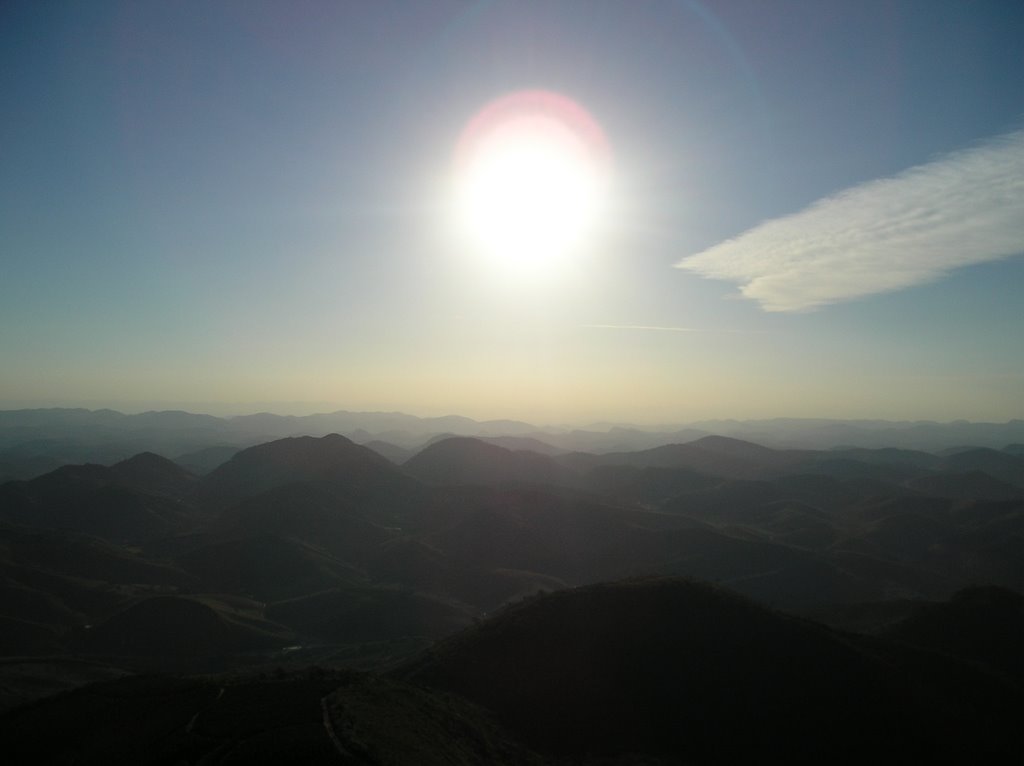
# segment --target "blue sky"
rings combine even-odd
[[[0,407],[106,405],[129,411],[168,406],[216,412],[384,409],[558,422],[609,420],[676,422],[709,417],[861,417],[998,420],[1024,416],[1023,232],[1024,7],[1010,2],[450,2],[381,2],[4,3],[0,21]],[[552,90],[576,100],[601,124],[613,151],[614,170],[608,223],[566,272],[514,284],[457,251],[445,233],[445,194],[454,146],[465,123],[492,99],[526,87]]]

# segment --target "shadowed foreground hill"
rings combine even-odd
[[[336,765],[411,766],[530,766],[540,759],[508,737],[477,707],[453,696],[424,691],[401,683],[350,672],[332,673],[313,668],[309,672],[267,676],[185,678],[139,677],[97,684],[0,716],[0,747],[8,763],[59,764],[252,764],[310,766]]]
[[[1019,593],[1003,588],[990,586],[965,589],[946,602],[921,606],[905,619],[891,627],[887,633],[887,637],[930,648],[977,663],[1005,676],[1024,690],[1024,598]]]
[[[248,623],[230,620],[209,605],[198,600],[172,596],[159,596],[143,600],[80,634],[79,641],[83,653],[115,656],[135,656],[169,658],[222,655],[234,652],[263,650],[284,645],[292,638],[282,626],[261,621]]]
[[[1009,687],[952,660],[861,640],[766,610],[745,599],[704,584],[675,579],[656,579],[597,585],[548,595],[515,605],[478,627],[452,638],[396,672],[402,679],[458,693],[490,710],[528,745],[561,756],[623,757],[632,754],[698,763],[755,763],[1010,762],[1018,752],[1020,696]]]

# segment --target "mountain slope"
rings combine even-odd
[[[775,450],[750,442],[718,436],[706,436],[691,442],[666,445],[634,452],[613,452],[597,455],[586,453],[574,453],[556,458],[563,464],[579,469],[621,465],[642,468],[662,468],[685,469],[709,475],[727,478],[754,479],[777,475],[800,464],[806,458],[802,452]]]
[[[194,522],[194,509],[180,500],[192,487],[192,476],[172,462],[152,453],[144,453],[110,467],[90,464],[65,466],[28,481],[13,481],[0,485],[0,520],[32,527],[67,530],[95,535],[119,542],[146,540],[186,528]]]
[[[413,483],[384,457],[337,434],[330,434],[321,438],[304,437],[287,438],[258,445],[241,451],[202,479],[199,490],[200,497],[207,501],[226,502],[255,495],[283,485],[305,481],[320,481],[344,488],[352,494],[364,496],[382,492],[395,493],[410,487]]]
[[[395,672],[402,679],[456,692],[489,709],[528,745],[562,756],[621,757],[631,754],[694,763],[782,762],[791,763],[950,762],[1000,762],[1013,753],[1016,733],[1014,718],[1021,710],[1021,695],[966,669],[890,651],[881,657],[874,649],[817,625],[764,610],[749,601],[706,585],[671,578],[597,585],[548,595],[513,606],[478,627],[449,639]]]
[[[560,465],[548,456],[525,450],[513,450],[477,439],[464,437],[452,437],[432,443],[403,464],[403,471],[424,483],[442,485],[571,485],[578,482],[575,472]]]

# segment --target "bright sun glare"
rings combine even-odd
[[[570,255],[578,252],[597,228],[605,201],[608,170],[608,146],[597,124],[582,108],[569,99],[551,92],[527,91],[509,95],[486,106],[469,124],[460,139],[456,157],[455,210],[459,231],[475,251],[489,258],[495,266],[505,271],[545,273],[563,266]]]

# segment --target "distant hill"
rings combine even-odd
[[[174,462],[197,476],[205,475],[229,460],[239,451],[240,447],[219,445],[204,448],[193,452],[186,453],[174,458]]]
[[[0,485],[0,521],[40,528],[62,529],[90,534],[120,542],[145,540],[187,527],[194,522],[194,509],[179,501],[193,486],[193,477],[174,463],[151,453],[145,453],[110,467],[95,465],[66,466],[28,481],[15,481]]]
[[[1013,452],[1013,446],[1024,443],[1024,419],[1004,423],[855,421],[785,418],[743,421],[721,420],[669,426],[638,427],[625,424],[598,423],[584,428],[534,425],[512,420],[478,421],[457,415],[424,419],[403,413],[334,412],[298,417],[264,413],[226,418],[177,411],[149,412],[127,415],[114,410],[52,409],[0,411],[0,479],[28,479],[67,463],[95,463],[108,465],[143,451],[172,456],[197,456],[180,463],[200,476],[223,461],[203,453],[207,448],[232,446],[236,449],[288,437],[325,435],[336,432],[362,444],[378,440],[406,450],[416,449],[442,434],[493,439],[501,446],[547,454],[552,451],[602,453],[640,451],[670,444],[684,444],[712,434],[781,449],[892,448],[933,452],[966,445]],[[526,439],[525,444],[508,440]]]
[[[548,456],[523,450],[513,450],[477,439],[462,437],[451,437],[431,444],[412,457],[402,466],[405,473],[425,483],[453,485],[467,484],[480,485],[571,485],[580,483],[575,472],[558,464]]]
[[[396,465],[400,465],[410,458],[415,451],[398,446],[382,440],[372,440],[364,443],[364,446],[370,449],[384,457]]]
[[[593,469],[600,466],[626,465],[641,468],[664,468],[685,469],[709,475],[730,478],[759,478],[777,474],[798,464],[803,458],[801,454],[769,449],[760,445],[713,435],[683,444],[671,444],[635,452],[594,454],[574,453],[558,458],[563,464],[579,469]]]
[[[514,451],[527,451],[542,455],[553,455],[562,454],[568,451],[553,445],[533,436],[475,436],[476,440]],[[428,447],[438,442],[459,437],[459,434],[446,433],[433,436],[422,447]]]
[[[193,474],[179,465],[163,457],[150,452],[143,452],[116,464],[110,468],[117,484],[152,494],[161,494],[176,498],[184,497],[192,488],[196,480]]]
[[[337,434],[331,434],[321,438],[295,437],[270,442],[243,450],[202,479],[199,485],[199,496],[205,500],[224,502],[255,495],[290,483],[314,481],[327,482],[356,494],[380,492],[398,492],[412,484],[390,461],[373,451]]]
[[[942,464],[946,470],[959,471],[977,470],[982,471],[999,480],[1024,489],[1024,457],[1020,457],[993,449],[977,448],[956,453],[943,459]]]
[[[968,470],[960,472],[947,471],[919,477],[907,482],[907,486],[922,493],[966,499],[993,500],[1008,500],[1024,497],[1024,487],[1016,486],[1002,481],[981,470]]]

